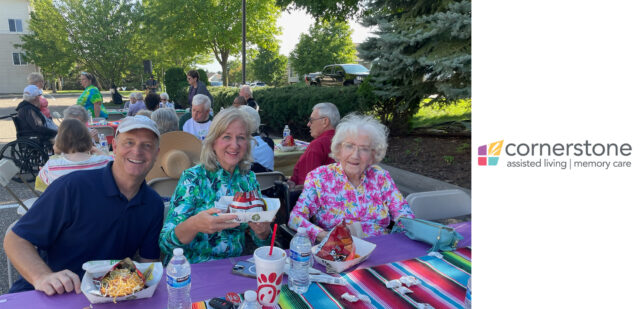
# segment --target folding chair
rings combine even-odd
[[[179,180],[180,179],[168,177],[161,177],[159,178],[155,178],[146,183],[153,189],[162,197],[168,197],[170,198],[173,194]]]
[[[471,214],[471,197],[465,192],[458,189],[453,189],[449,190],[443,190],[413,193],[408,195],[406,199],[415,215],[416,219],[437,220],[462,216]]]
[[[10,194],[18,203],[22,207],[18,209],[18,215],[24,215],[37,199],[40,195],[35,189],[28,185],[22,176],[18,174],[20,170],[13,161],[6,159],[2,159],[0,162],[0,185],[6,189]],[[9,188],[9,184],[12,178],[17,175],[20,178],[24,185],[28,187],[36,196],[36,198],[33,198],[23,201]]]
[[[287,225],[291,209],[289,194],[289,188],[284,174],[278,171],[273,172],[256,173],[256,178],[260,185],[262,195],[267,197],[278,198],[281,204],[280,208],[276,216],[274,221],[283,232],[276,235],[276,239],[282,248],[287,250],[291,239],[295,234]]]

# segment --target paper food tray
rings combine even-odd
[[[327,272],[335,271],[339,273],[356,265],[366,260],[375,249],[376,245],[372,243],[356,237],[352,237],[356,249],[356,253],[359,257],[352,260],[340,262],[332,261],[323,259],[317,256],[317,254],[320,250],[320,246],[316,245],[312,247],[312,251],[315,261],[327,267]]]
[[[267,211],[254,212],[236,213],[232,213],[238,216],[238,219],[233,221],[243,223],[246,222],[271,222],[280,208],[280,200],[275,198],[270,198],[264,197],[265,202],[267,207]],[[230,205],[233,200],[233,196],[224,196],[220,198],[220,200],[215,202],[215,207],[221,210],[226,213],[228,210],[229,203]]]
[[[93,273],[85,272],[81,284],[81,289],[83,293],[92,304],[115,302],[114,301],[113,297],[105,297],[94,294],[96,290],[95,284],[93,282],[93,278],[101,277],[114,265],[121,260],[99,260],[97,261],[90,261],[83,264],[83,269],[87,269],[91,268],[99,270]],[[133,294],[116,298],[115,301],[119,302],[127,300],[146,298],[150,298],[154,293],[163,275],[164,270],[162,265],[160,262],[150,263],[142,263],[134,262],[137,268],[143,273],[154,263],[154,267],[150,279],[145,284],[146,287],[141,290]]]

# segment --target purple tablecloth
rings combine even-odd
[[[256,289],[257,285],[255,279],[238,276],[231,273],[231,269],[236,261],[250,258],[246,256],[233,259],[225,259],[192,265],[192,276],[191,297],[193,302],[205,300],[218,296],[223,296],[228,292],[242,292],[249,289]],[[378,245],[367,261],[357,266],[363,268],[416,257],[424,255],[431,245],[414,241],[401,234],[391,234],[382,236],[371,237],[366,240]],[[33,291],[1,295],[0,302],[0,307],[7,308],[80,308],[88,307],[90,303],[83,294],[68,294],[52,296],[46,296],[43,292]],[[166,308],[167,296],[164,275],[153,297],[146,299],[127,301],[116,304],[111,303],[105,304],[95,304],[92,308]],[[459,247],[471,246],[471,221],[452,225],[465,239],[459,243]],[[315,265],[318,269],[325,271],[321,265]]]

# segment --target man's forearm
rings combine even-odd
[[[39,255],[35,247],[28,241],[19,236],[12,231],[9,231],[4,239],[4,248],[7,256],[14,266],[22,276],[26,280],[34,286],[37,279],[45,275],[52,273],[51,269],[48,267]]]

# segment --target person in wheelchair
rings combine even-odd
[[[17,111],[17,119],[16,128],[18,137],[35,137],[45,146],[52,146],[52,140],[58,132],[46,126],[46,121],[45,117],[41,112],[39,107],[40,99],[42,92],[36,85],[28,85],[23,92],[23,100],[16,109]]]

